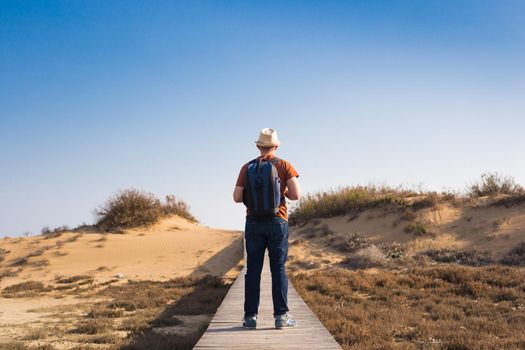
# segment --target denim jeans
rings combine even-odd
[[[260,296],[260,281],[266,247],[268,251],[272,280],[272,298],[273,302],[274,316],[282,315],[289,311],[287,303],[288,284],[288,280],[285,269],[285,264],[288,252],[288,223],[283,219],[279,217],[263,218],[253,218],[247,217],[246,221],[245,232],[247,259],[247,267],[245,277],[245,295],[244,310],[245,316],[250,316],[257,315],[258,311]]]

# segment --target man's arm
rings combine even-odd
[[[243,191],[244,187],[240,186],[236,186],[234,190],[233,197],[233,198],[236,203],[242,203],[243,199]]]
[[[298,179],[295,175],[294,177],[291,178],[286,182],[287,188],[285,195],[288,199],[292,200],[296,200],[300,199],[301,195],[301,190]]]

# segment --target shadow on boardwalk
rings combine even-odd
[[[194,281],[195,284],[191,293],[187,294],[168,306],[159,314],[149,322],[150,327],[144,331],[132,335],[132,339],[122,350],[137,350],[156,349],[160,350],[191,349],[203,334],[217,309],[227,293],[231,285],[230,283],[225,283],[221,277],[216,277],[218,275],[222,276],[231,269],[236,267],[243,257],[243,240],[240,238],[210,258],[193,273],[189,277],[188,281]],[[215,276],[205,274],[210,271],[214,271]]]

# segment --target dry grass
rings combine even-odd
[[[525,194],[525,189],[521,185],[517,184],[511,176],[502,175],[498,173],[486,173],[481,175],[481,180],[469,186],[466,193],[471,197],[475,198],[487,196],[493,196],[502,194],[514,196],[520,196]]]
[[[375,245],[372,244],[358,250],[354,253],[349,254],[341,263],[341,265],[351,269],[359,269],[375,267],[380,267],[385,266],[389,263],[383,251]]]
[[[166,201],[163,203],[151,193],[146,192],[134,189],[127,189],[119,192],[115,195],[107,200],[107,202],[95,211],[99,218],[96,224],[98,228],[109,231],[119,230],[127,228],[142,227],[150,226],[156,223],[162,218],[169,215],[178,215],[192,221],[196,221],[189,211],[188,205],[184,202],[171,195],[166,196]]]
[[[342,252],[347,253],[353,253],[361,249],[368,247],[370,244],[369,239],[365,236],[357,232],[349,233],[349,234],[345,235],[346,239],[340,243],[335,245],[335,248]]]
[[[92,318],[85,320],[81,321],[75,328],[70,331],[71,333],[80,334],[86,334],[93,335],[103,333],[109,330],[111,325],[111,322],[105,319],[101,318]]]
[[[191,349],[200,337],[208,325],[204,323],[200,329],[194,329],[187,336],[158,334],[154,331],[155,327],[178,326],[181,322],[176,315],[187,315],[213,314],[224,298],[230,285],[225,283],[219,278],[212,276],[206,276],[202,278],[177,278],[165,282],[149,281],[130,282],[122,285],[114,286],[109,286],[98,292],[96,296],[107,298],[107,301],[97,303],[92,306],[85,316],[70,332],[77,334],[97,335],[97,338],[90,338],[89,342],[96,344],[104,343],[109,340],[107,335],[117,331],[124,331],[129,333],[129,337],[125,339],[113,339],[112,343],[118,343],[118,348],[123,349]]]
[[[75,276],[63,277],[59,277],[55,278],[55,282],[59,284],[73,284],[80,285],[93,283],[94,279],[94,277],[89,275],[73,275]]]
[[[28,265],[35,268],[40,268],[40,269],[49,265],[50,261],[47,259],[39,259],[37,260],[32,260]]]
[[[2,292],[2,296],[9,298],[28,297],[37,296],[43,293],[51,290],[51,287],[45,286],[42,282],[32,281],[28,281],[9,286],[5,288]]]
[[[473,200],[480,197],[489,196],[491,200],[486,204],[511,206],[525,202],[525,189],[520,185],[515,183],[512,177],[494,173],[482,174],[480,181],[468,186],[463,193],[443,192],[439,193],[430,191],[412,190],[401,187],[375,186],[363,186],[345,187],[330,191],[311,194],[303,197],[297,206],[290,211],[290,224],[302,224],[317,218],[326,218],[344,215],[348,215],[350,221],[356,217],[364,210],[388,206],[403,211],[415,211],[433,207],[440,203],[448,203],[454,206],[471,205]]]
[[[82,234],[78,234],[74,235],[68,238],[61,242],[66,243],[71,243],[77,241],[81,236],[82,238]],[[58,247],[58,244],[57,245]]]
[[[421,236],[425,235],[430,234],[430,224],[426,222],[422,221],[414,220],[416,221],[411,221],[405,226],[404,230],[408,233],[412,233],[417,236]]]
[[[44,239],[50,239],[60,237],[62,234],[71,230],[68,226],[64,225],[62,226],[54,228],[56,229],[51,229],[47,226],[42,228],[41,233],[42,236],[44,236]]]
[[[521,243],[510,251],[501,261],[502,264],[511,265],[521,266],[525,266],[525,242],[521,242]]]
[[[29,261],[27,257],[20,257],[15,259],[11,262],[10,266],[14,267],[15,266],[22,266],[27,265]]]
[[[42,326],[34,327],[29,328],[26,332],[24,336],[24,340],[43,340],[50,336],[57,336],[62,337],[63,335],[62,329],[57,324],[47,323]]]
[[[488,265],[494,263],[491,254],[488,252],[473,250],[462,250],[450,249],[447,248],[443,249],[433,249],[420,253],[427,256],[436,262],[445,263],[455,263],[463,265],[478,266]]]
[[[0,271],[0,280],[6,277],[16,277],[22,270],[20,267],[18,270],[6,269]]]
[[[173,279],[165,282],[151,281],[130,282],[113,286],[101,284],[74,293],[78,297],[86,298],[87,302],[58,310],[53,316],[63,320],[58,322],[31,325],[27,329],[17,342],[3,343],[4,339],[0,340],[0,349],[38,349],[31,347],[37,340],[44,350],[55,344],[66,343],[68,349],[104,349],[108,350],[125,349],[191,349],[207,327],[207,321],[220,305],[230,286],[217,277],[207,276],[200,278],[191,278],[185,277]],[[19,296],[23,294],[49,292],[51,296],[57,294],[57,289],[46,286],[39,282],[30,281],[8,287],[2,292],[12,296]],[[54,282],[59,286],[76,286],[92,279],[87,275],[57,277]],[[157,327],[169,327],[172,326],[187,327],[188,335],[182,336],[178,334],[167,335],[156,332]],[[185,326],[181,319],[190,315],[199,315],[201,322],[198,326]]]
[[[354,187],[347,187],[332,191],[312,194],[308,195],[300,200],[299,205],[292,210],[290,216],[290,220],[292,224],[306,222],[310,219],[332,217],[340,215],[347,215],[360,212],[366,209],[375,208],[388,204],[402,205],[406,205],[406,198],[418,195],[418,193],[411,191],[397,188],[370,186],[358,186]]]
[[[521,331],[525,320],[525,279],[523,273],[515,268],[496,266],[472,268],[453,265],[440,265],[424,268],[413,268],[406,271],[381,270],[376,274],[341,269],[321,270],[290,275],[296,289],[344,349],[523,349],[525,345],[525,334]]]
[[[56,350],[56,348],[50,344],[46,344],[31,346],[26,345],[22,342],[1,342],[0,340],[0,349],[5,350]]]
[[[29,253],[26,257],[28,258],[40,256],[44,254],[46,250],[42,248],[37,250],[36,250]]]

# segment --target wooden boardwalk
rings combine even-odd
[[[288,302],[291,315],[297,320],[297,327],[289,329],[274,329],[273,308],[271,293],[271,274],[269,270],[268,256],[266,255],[261,278],[261,297],[256,330],[249,330],[242,327],[244,295],[244,284],[245,270],[244,268],[233,284],[207,329],[197,344],[193,349],[266,349],[342,349],[301,298],[289,282]]]

